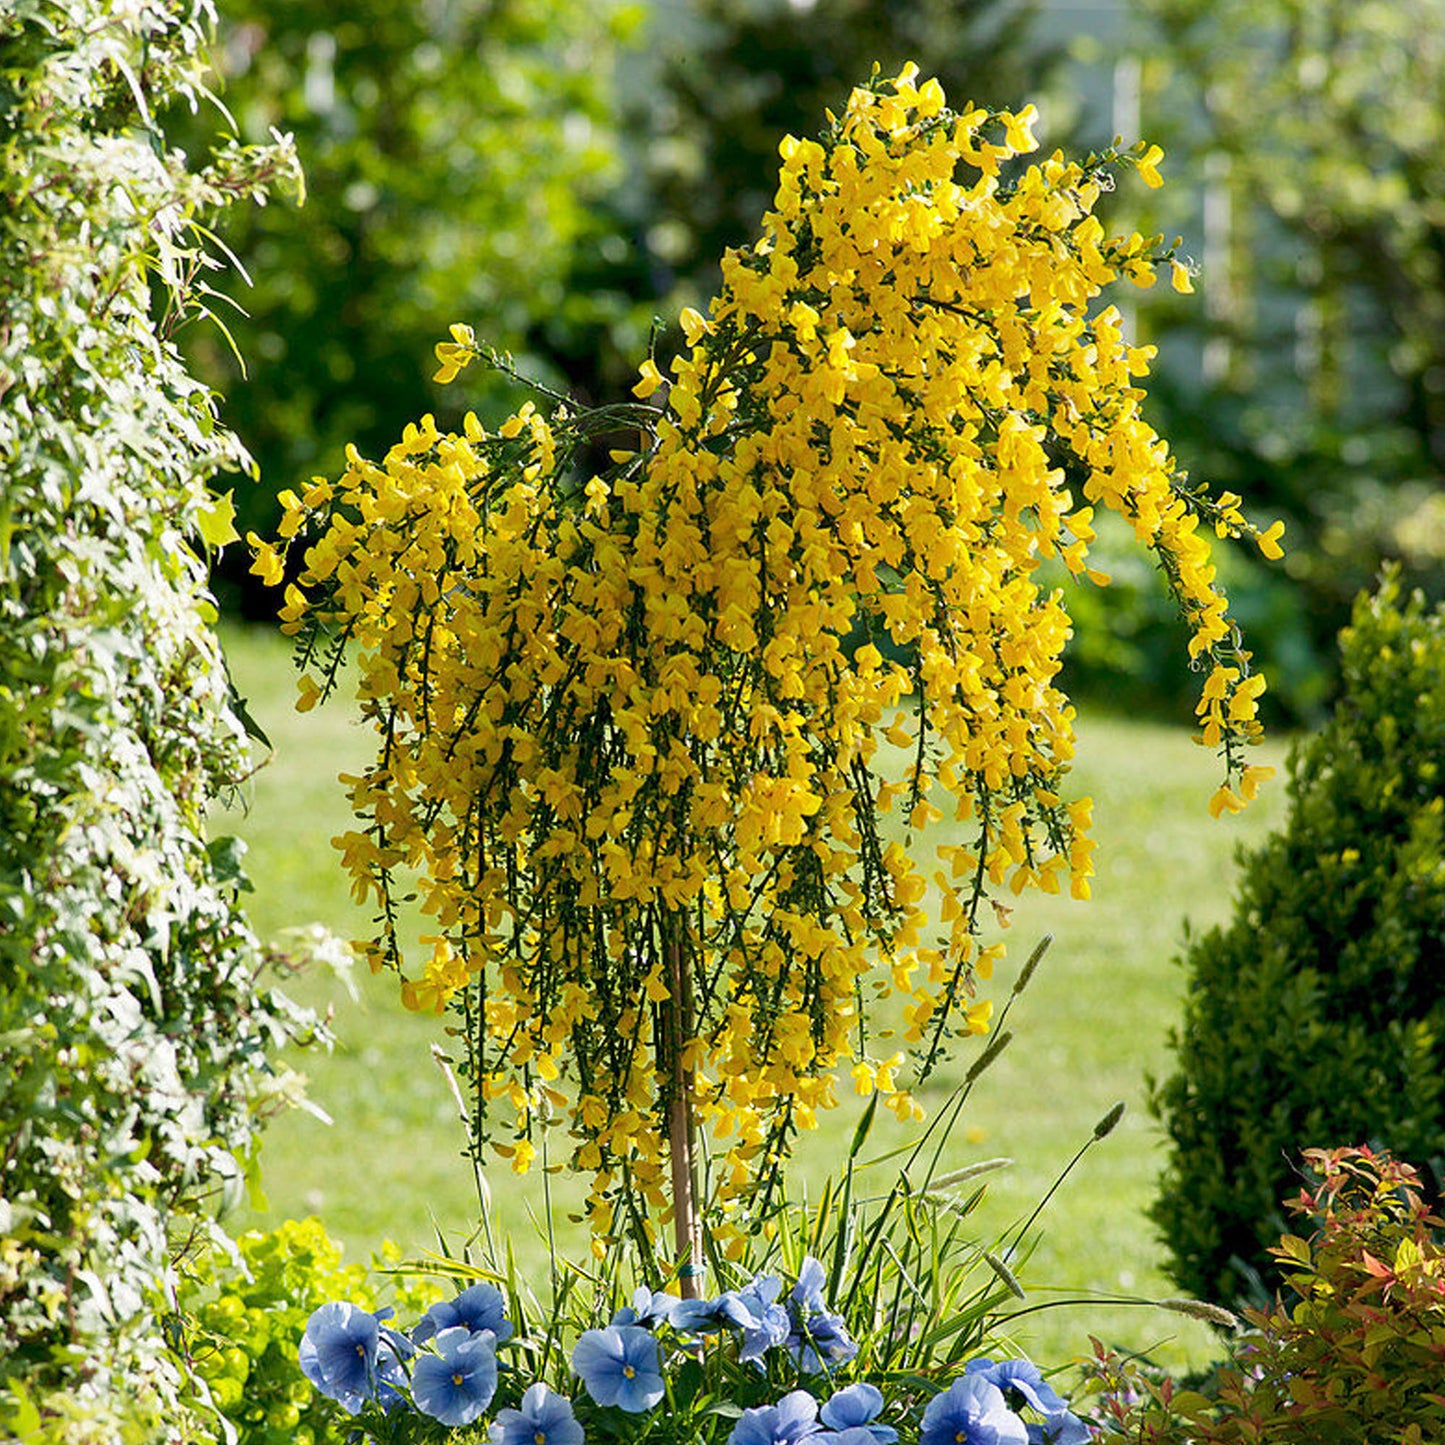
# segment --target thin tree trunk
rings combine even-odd
[[[691,988],[678,929],[671,919],[665,937],[669,998],[663,1005],[663,1022],[670,1065],[668,1123],[669,1151],[674,1219],[675,1253],[679,1269],[678,1291],[685,1300],[698,1298],[703,1266],[700,1223],[696,1193],[696,1173],[691,1105],[692,1077],[684,1062],[684,1051],[692,1031],[692,1009]]]

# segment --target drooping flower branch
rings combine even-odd
[[[593,413],[529,404],[491,433],[471,414],[454,434],[423,418],[378,465],[353,452],[345,475],[288,498],[283,543],[309,542],[282,616],[304,642],[303,706],[332,688],[343,651],[357,656],[361,705],[381,740],[376,762],[348,783],[359,826],[339,841],[357,896],[381,908],[370,961],[402,971],[408,1006],[452,1010],[466,1044],[478,1135],[525,1170],[547,1123],[566,1127],[572,1166],[592,1174],[589,1219],[596,1235],[652,1238],[654,1217],[675,1205],[693,1210],[696,1130],[711,1140],[714,1237],[727,1241],[731,1205],[775,1180],[789,1137],[833,1104],[838,1066],[905,1118],[920,1113],[911,1091],[959,1038],[986,1029],[990,1006],[974,994],[1000,949],[983,941],[990,903],[1029,887],[1088,895],[1090,801],[1066,798],[1075,712],[1056,682],[1070,625],[1061,593],[1036,575],[1048,558],[1100,584],[1087,559],[1097,506],[1121,513],[1156,560],[1190,629],[1190,663],[1203,672],[1202,735],[1226,762],[1216,811],[1252,793],[1263,772],[1244,763],[1261,686],[1227,616],[1203,532],[1251,536],[1276,555],[1278,528],[1255,533],[1237,505],[1190,485],[1139,411],[1151,350],[1129,345],[1118,311],[1095,303],[1111,282],[1187,276],[1155,239],[1107,236],[1093,209],[1114,168],[1133,165],[1155,183],[1158,150],[1024,165],[1033,112],[949,111],[940,88],[912,70],[857,90],[822,142],[784,140],[781,184],[758,243],[724,258],[722,290],[706,314],[683,312],[686,348],[668,370],[644,362],[636,404]],[[622,424],[641,439],[606,475],[586,477],[572,464],[589,438]],[[408,973],[397,923],[400,900],[414,888],[429,920],[431,957]],[[870,1006],[899,997],[912,1074],[868,1033]],[[438,350],[444,381],[489,355],[461,325]],[[677,1230],[684,1269],[695,1266],[696,1225],[684,1216]],[[257,571],[279,578],[282,553],[260,543]],[[929,861],[911,845],[940,823]]]

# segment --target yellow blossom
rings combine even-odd
[[[1263,555],[1271,560],[1277,560],[1283,556],[1283,550],[1279,544],[1279,539],[1284,533],[1284,522],[1276,520],[1265,532],[1257,534],[1255,539],[1258,546]]]
[[[283,579],[284,569],[280,555],[272,545],[257,536],[254,532],[249,532],[246,539],[254,554],[250,572],[257,576],[268,586],[278,586]]]
[[[1151,188],[1159,188],[1163,183],[1162,178],[1157,168],[1158,164],[1163,158],[1163,150],[1158,145],[1149,145],[1137,159],[1136,164],[1140,175]]]
[[[651,395],[658,387],[662,385],[664,380],[654,361],[650,358],[642,363],[640,370],[640,379],[632,389],[634,394],[640,398],[645,398]]]
[[[475,359],[477,354],[474,334],[469,326],[459,323],[450,328],[453,341],[436,344],[435,353],[440,366],[432,379],[438,383],[448,384]]]
[[[688,346],[696,346],[712,328],[705,317],[694,308],[685,306],[679,314],[679,320]]]

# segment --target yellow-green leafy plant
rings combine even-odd
[[[1001,949],[984,934],[998,900],[1030,887],[1088,895],[1090,801],[1066,798],[1075,713],[1056,681],[1070,625],[1061,594],[1037,580],[1046,558],[1086,577],[1095,507],[1119,511],[1155,558],[1191,630],[1190,661],[1202,674],[1201,736],[1226,764],[1213,811],[1240,806],[1264,772],[1244,761],[1264,680],[1251,672],[1213,578],[1207,534],[1252,535],[1274,556],[1279,526],[1257,533],[1231,498],[1192,487],[1140,413],[1150,349],[1129,344],[1118,310],[1095,302],[1111,282],[1190,281],[1157,237],[1108,236],[1093,207],[1120,167],[1158,183],[1158,148],[1023,165],[1035,112],[956,111],[912,69],[858,89],[819,142],[786,138],[776,201],[754,246],[728,254],[710,312],[683,311],[685,347],[667,368],[645,361],[634,402],[588,412],[546,392],[491,431],[470,413],[456,433],[424,417],[379,464],[352,452],[346,473],[289,496],[280,546],[256,541],[258,573],[279,581],[287,552],[301,553],[282,618],[302,639],[302,707],[331,690],[344,652],[357,657],[361,706],[381,744],[373,765],[347,780],[359,825],[338,840],[358,896],[381,910],[370,962],[400,970],[409,1007],[453,1011],[475,1102],[475,1136],[526,1169],[549,1123],[569,1135],[571,1166],[590,1175],[593,1234],[653,1242],[657,1217],[671,1214],[684,1287],[698,1263],[697,1151],[707,1146],[710,1235],[727,1250],[747,1211],[772,1196],[791,1136],[835,1104],[839,1069],[906,1119],[920,1113],[912,1092],[958,1038],[986,1030],[990,1003],[976,994]],[[506,365],[460,324],[438,350],[444,382],[478,359]],[[397,912],[413,889],[428,923],[425,962],[407,969]],[[576,465],[585,442],[622,429],[634,439],[601,476]],[[906,1051],[869,1031],[871,1006],[897,998]],[[890,809],[906,815],[902,842],[883,831]],[[930,857],[908,846],[941,822]]]
[[[418,1314],[441,1297],[439,1285],[398,1274],[399,1251],[385,1243],[370,1264],[343,1264],[341,1249],[316,1218],[284,1221],[273,1230],[245,1232],[235,1240],[233,1254],[203,1250],[180,1271],[175,1312],[170,1322],[176,1345],[213,1408],[226,1417],[244,1445],[314,1445],[315,1441],[336,1438],[344,1428],[342,1413],[299,1374],[295,1364],[309,1313],[327,1299],[343,1295],[368,1312],[391,1307]]]

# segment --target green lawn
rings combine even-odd
[[[1090,1152],[1041,1219],[1039,1247],[1024,1273],[1024,1285],[1076,1293],[1172,1294],[1158,1267],[1160,1252],[1144,1214],[1160,1164],[1160,1139],[1145,1110],[1146,1075],[1168,1069],[1167,1034],[1179,1011],[1182,977],[1174,964],[1185,918],[1198,928],[1228,916],[1236,845],[1258,841],[1283,815],[1283,744],[1269,743],[1260,751],[1282,774],[1243,816],[1212,822],[1204,807],[1217,782],[1216,762],[1179,730],[1084,713],[1075,791],[1094,796],[1099,874],[1090,903],[1040,897],[1019,899],[1010,933],[1012,958],[993,983],[1000,998],[1035,941],[1047,930],[1056,941],[1010,1020],[1015,1043],[981,1081],[949,1150],[948,1167],[1002,1154],[1016,1163],[995,1179],[978,1221],[981,1235],[994,1236],[1025,1215],[1116,1099],[1129,1106],[1120,1128]],[[406,1014],[391,978],[357,977],[359,1003],[331,978],[308,977],[289,991],[334,1011],[339,1046],[332,1056],[298,1060],[333,1127],[297,1110],[274,1122],[263,1151],[263,1177],[271,1208],[258,1222],[318,1212],[355,1259],[386,1237],[413,1251],[434,1245],[437,1227],[458,1240],[476,1219],[476,1187],[462,1158],[456,1111],[429,1049],[443,1038],[443,1020]],[[335,775],[365,762],[369,739],[341,701],[304,716],[294,714],[285,643],[268,631],[228,630],[224,637],[233,674],[276,750],[247,786],[243,807],[216,818],[216,831],[237,833],[250,843],[250,916],[263,937],[318,921],[349,937],[368,931],[368,919],[351,902],[329,838],[346,824],[347,810]],[[1158,1311],[1091,1306],[1031,1315],[1028,1343],[1042,1362],[1086,1351],[1090,1332],[1136,1349],[1162,1343],[1159,1356],[1171,1365],[1204,1364],[1211,1349],[1205,1328]],[[496,1217],[515,1233],[522,1258],[542,1262],[535,1220],[545,1212],[538,1176],[520,1182],[500,1168],[488,1177]],[[853,1108],[841,1124],[830,1121],[797,1152],[797,1187],[813,1189],[837,1159],[840,1132],[853,1129]],[[569,1195],[565,1180],[553,1180],[561,1215]],[[880,1150],[901,1136],[883,1133]]]

